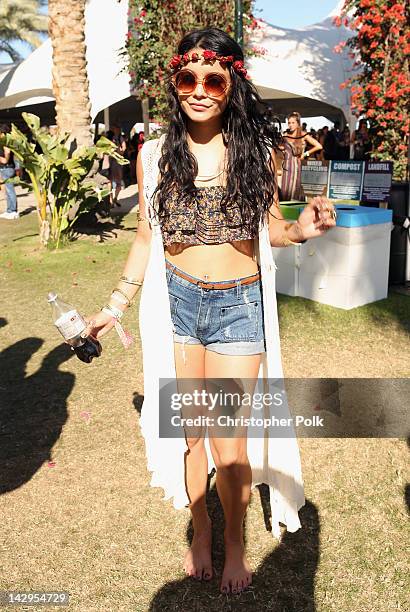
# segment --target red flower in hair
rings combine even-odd
[[[209,60],[216,59],[217,55],[217,53],[213,51],[208,50],[204,50],[203,54],[203,58],[206,60]]]
[[[242,60],[238,60],[233,63],[233,69],[239,74],[246,78],[247,76],[247,71],[244,67],[244,64]]]
[[[234,57],[231,55],[229,56],[218,56],[218,58],[221,63],[230,63],[234,61]]]
[[[191,61],[195,62],[199,60],[201,56],[207,61],[214,61],[216,60],[223,64],[231,63],[233,68],[237,74],[239,74],[245,78],[247,78],[247,72],[244,66],[244,62],[241,60],[234,61],[234,55],[222,56],[213,51],[205,49],[201,54],[194,52],[190,56],[188,52],[183,55],[175,55],[168,64],[169,69],[175,72],[177,70],[183,65],[185,65]]]
[[[180,55],[175,55],[171,60],[169,63],[169,67],[172,69],[174,69],[178,67],[182,59]]]

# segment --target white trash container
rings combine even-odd
[[[361,206],[335,205],[338,213],[337,225],[320,238],[310,239],[303,245],[274,250],[278,278],[277,291],[292,295],[296,295],[322,303],[344,309],[350,309],[385,298],[388,293],[388,280],[390,245],[390,239],[392,227],[392,211],[388,210]]]

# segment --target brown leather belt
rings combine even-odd
[[[238,282],[223,283],[207,282],[199,280],[194,280],[183,272],[176,268],[166,260],[166,267],[173,270],[173,273],[190,282],[205,289],[226,289],[235,288],[238,284],[243,285],[247,285],[252,283],[260,279],[260,271],[251,276],[246,277],[238,280]]]

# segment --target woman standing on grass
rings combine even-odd
[[[140,320],[144,375],[144,400],[141,417],[149,470],[153,472],[151,486],[161,486],[176,508],[190,507],[195,535],[184,559],[184,572],[198,579],[210,580],[213,573],[211,553],[211,525],[206,506],[207,475],[216,466],[216,485],[225,516],[225,563],[220,588],[222,592],[239,593],[251,583],[251,569],[246,558],[243,537],[243,523],[252,485],[263,482],[270,486],[273,534],[280,537],[279,521],[291,532],[300,528],[298,509],[305,503],[298,447],[294,435],[280,438],[212,437],[204,438],[203,431],[185,431],[185,438],[158,437],[160,378],[177,378],[178,390],[206,388],[210,379],[240,380],[247,389],[253,389],[254,383],[269,384],[269,378],[282,377],[275,290],[275,272],[271,246],[285,246],[319,236],[335,224],[331,203],[319,197],[307,206],[295,224],[285,222],[279,210],[272,148],[277,146],[276,137],[268,138],[269,123],[260,110],[260,98],[246,75],[241,47],[222,30],[211,28],[191,32],[179,43],[178,54],[170,62],[169,98],[170,120],[165,136],[144,143],[137,165],[141,217],[136,236],[119,283],[107,306],[90,320],[90,328],[99,338],[111,329],[141,285]],[[259,415],[254,405],[249,413]]]

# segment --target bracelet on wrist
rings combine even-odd
[[[130,277],[128,277],[124,275],[123,274],[120,278],[120,281],[130,284],[140,286],[142,286],[143,282],[144,281],[138,281],[140,280]]]
[[[132,306],[133,302],[121,289],[117,288],[116,288],[111,292],[111,297],[120,303],[127,306]]]
[[[119,321],[122,317],[124,313],[121,310],[110,304],[107,304],[100,310],[105,313],[109,315]]]
[[[296,245],[300,244],[300,243],[290,240],[286,234],[283,234],[282,239],[282,246]]]
[[[110,297],[114,300],[118,302],[118,303],[127,307],[131,306],[130,305],[130,302],[129,302],[124,299],[117,296],[115,292],[113,292]]]

